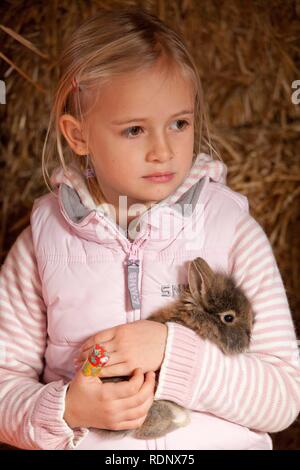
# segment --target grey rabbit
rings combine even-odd
[[[202,339],[211,341],[217,345],[223,353],[229,355],[241,353],[249,347],[254,320],[250,303],[242,289],[238,287],[232,277],[220,271],[214,272],[203,258],[198,257],[189,263],[188,272],[188,287],[184,287],[178,299],[150,315],[147,319],[163,323],[170,322],[177,322],[195,331]],[[118,438],[129,434],[138,439],[152,439],[161,437],[179,427],[186,426],[190,421],[189,411],[183,407],[167,400],[154,400],[145,420],[141,427],[134,430],[121,431],[92,429],[103,436],[110,438],[114,436]],[[125,376],[124,377],[102,378],[102,382],[126,380]],[[157,384],[158,374],[155,379]]]

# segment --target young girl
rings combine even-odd
[[[157,18],[142,10],[129,9],[110,12],[102,11],[82,24],[69,39],[61,55],[61,76],[55,95],[49,129],[57,139],[57,152],[44,146],[43,159],[58,155],[60,163],[51,174],[50,192],[34,201],[29,226],[22,231],[10,251],[1,270],[0,441],[26,449],[272,449],[271,433],[286,429],[297,418],[300,408],[300,363],[294,326],[285,291],[272,249],[264,231],[249,213],[248,199],[226,186],[227,169],[221,159],[213,159],[209,139],[203,137],[202,126],[209,137],[200,80],[196,66],[181,37]],[[187,264],[198,256],[203,257],[213,269],[219,268],[233,274],[252,302],[255,321],[250,350],[242,354],[227,357],[213,343],[198,337],[192,330],[173,322],[163,325],[146,319],[153,311],[174,299],[187,282]],[[118,430],[138,428],[144,421],[154,398],[170,400],[191,410],[191,422],[159,439],[139,440],[129,436],[112,440],[101,437],[92,428]],[[81,365],[95,343],[101,343],[110,357],[103,370],[102,377],[129,376],[129,380],[116,383],[102,382],[97,377],[85,377],[74,359]],[[159,371],[159,383],[155,390],[154,372]],[[149,177],[157,172],[170,176]],[[206,143],[210,154],[201,151]]]

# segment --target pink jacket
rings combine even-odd
[[[135,222],[138,229],[130,242],[123,230],[115,224],[109,211],[100,206],[96,207],[78,171],[70,166],[67,173],[55,171],[51,179],[57,186],[56,195],[49,193],[35,200],[31,215],[31,223],[19,236],[9,252],[1,271],[0,356],[0,440],[20,448],[35,449],[272,449],[272,442],[268,433],[281,431],[293,423],[300,411],[300,360],[295,330],[284,287],[270,244],[262,228],[250,215],[247,198],[226,186],[226,165],[200,153],[184,183],[168,198],[143,213]],[[179,324],[169,323],[166,349],[155,398],[171,400],[192,410],[190,424],[159,439],[137,440],[132,437],[108,440],[85,428],[71,429],[63,419],[65,396],[69,382],[74,375],[73,358],[82,342],[97,332],[119,324],[147,318],[153,310],[166,304],[179,294],[181,287],[187,284],[187,262],[198,256],[203,257],[213,269],[219,268],[233,274],[251,300],[256,318],[250,350],[235,356],[225,356],[213,343],[201,339],[191,330]]]

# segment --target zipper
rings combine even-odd
[[[149,227],[145,237],[140,239],[136,243],[135,241],[131,243],[129,254],[127,261],[127,287],[129,292],[131,304],[133,310],[140,309],[141,307],[140,301],[139,282],[140,267],[139,250],[142,245],[146,242],[149,236],[150,230]]]
[[[127,261],[127,288],[129,292],[130,300],[133,311],[141,308],[139,286],[140,264],[139,254],[139,250],[144,243],[148,240],[150,232],[149,226],[144,237],[139,238],[137,241],[135,239],[132,243],[118,230],[118,235],[125,241],[126,245],[129,249]],[[105,218],[105,222],[110,226],[112,230],[116,231],[115,227],[106,217],[102,215],[103,218]]]

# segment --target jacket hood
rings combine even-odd
[[[112,218],[108,204],[96,204],[87,186],[85,177],[78,166],[74,162],[67,166],[65,171],[60,167],[55,168],[51,175],[51,182],[53,186],[59,188],[59,194],[60,202],[65,212],[72,222],[76,224],[80,223],[91,211],[103,213],[110,218]],[[187,176],[180,186],[166,198],[154,205],[156,206],[168,206],[178,210],[186,204],[192,204],[192,212],[197,202],[201,192],[205,184],[209,179],[226,185],[227,167],[222,161],[213,159],[207,154],[199,152]],[[141,214],[132,222],[136,225],[143,214]]]

